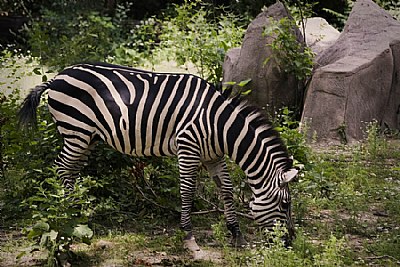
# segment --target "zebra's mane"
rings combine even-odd
[[[290,157],[286,146],[280,136],[279,132],[275,129],[273,125],[270,121],[266,116],[264,111],[258,107],[251,104],[239,94],[232,96],[225,94],[226,100],[229,101],[231,106],[235,109],[239,109],[239,114],[245,118],[252,116],[256,116],[251,120],[250,127],[255,129],[259,129],[261,127],[263,131],[260,131],[263,133],[259,136],[262,138],[271,138],[273,139],[267,143],[270,145],[277,145],[278,149],[282,151],[284,156],[288,159],[283,168],[286,171],[292,168],[293,161]]]

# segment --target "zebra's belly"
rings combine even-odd
[[[153,138],[147,134],[145,140],[141,139],[142,134],[138,133],[133,136],[126,133],[123,133],[121,139],[121,132],[119,136],[116,134],[112,134],[113,140],[103,140],[120,152],[130,155],[135,156],[175,156],[177,152],[176,138],[174,133],[170,138],[166,139],[162,139],[158,137]]]

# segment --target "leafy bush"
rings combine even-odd
[[[199,1],[186,2],[181,5],[175,5],[175,9],[176,15],[167,19],[163,23],[163,32],[160,37],[162,48],[166,50],[175,57],[178,63],[183,65],[189,61],[195,64],[200,76],[211,82],[220,82],[222,78],[222,64],[226,53],[228,49],[239,46],[245,30],[240,26],[240,19],[231,15],[220,15],[220,17],[212,18],[213,14]]]
[[[294,165],[301,165],[301,167],[309,167],[311,150],[309,146],[306,141],[305,131],[300,131],[300,123],[295,118],[294,112],[290,110],[286,107],[285,107],[280,110],[276,116],[274,124],[276,125],[275,129],[279,132],[281,137],[286,145],[290,155],[294,157]]]
[[[113,23],[111,17],[100,16],[99,13],[93,12],[71,18],[58,14],[54,11],[46,10],[42,16],[41,20],[34,21],[31,28],[27,32],[33,55],[39,57],[44,64],[57,69],[61,69],[69,65],[81,62],[101,61],[105,61],[119,39],[117,27]]]
[[[264,35],[273,36],[274,40],[269,45],[274,52],[273,56],[283,70],[288,73],[294,74],[299,81],[304,81],[311,76],[313,65],[313,51],[298,41],[294,30],[297,26],[294,20],[287,18],[283,18],[278,21],[271,20],[271,25],[265,29]]]
[[[287,232],[286,228],[279,226],[275,226],[272,232],[259,232],[257,236],[258,241],[253,244],[244,251],[240,252],[228,246],[223,225],[221,220],[219,223],[212,225],[214,234],[223,247],[224,259],[228,262],[230,266],[262,266],[266,267],[285,266],[301,267],[304,266],[345,266],[344,256],[348,251],[344,244],[345,238],[337,238],[334,234],[329,234],[327,239],[319,244],[313,243],[301,229],[297,234],[296,238],[291,246],[287,247],[283,239]]]
[[[109,17],[95,11],[89,12],[78,12],[73,16],[48,9],[43,10],[41,19],[33,22],[31,27],[27,29],[29,43],[33,54],[41,59],[42,63],[59,70],[74,63],[89,61],[104,61],[133,66],[151,64],[155,64],[162,61],[175,60],[180,66],[192,61],[201,76],[212,82],[219,82],[222,78],[222,65],[226,51],[233,47],[239,46],[243,36],[244,30],[240,25],[240,19],[232,15],[221,15],[213,18],[210,7],[205,6],[201,1],[185,2],[181,5],[174,5],[171,11],[172,15],[167,15],[162,19],[150,18],[141,22],[130,30],[127,15],[130,5],[119,5],[114,17]]]
[[[73,255],[70,250],[72,244],[77,241],[90,244],[90,240],[93,235],[93,231],[89,228],[88,224],[89,218],[92,212],[91,207],[91,203],[95,198],[89,194],[89,188],[96,187],[96,182],[87,177],[79,180],[75,185],[73,190],[66,192],[56,174],[55,169],[47,169],[48,171],[37,170],[36,175],[41,177],[42,182],[38,182],[34,187],[33,195],[24,201],[22,205],[27,206],[32,212],[32,216],[33,226],[26,230],[28,234],[28,238],[36,242],[31,251],[40,250],[48,251],[47,266],[64,266],[65,262],[73,260]]]
[[[201,1],[186,1],[180,5],[175,5],[160,19],[153,17],[143,21],[130,31],[130,35],[115,51],[115,55],[111,57],[114,62],[131,65],[136,63],[154,65],[164,61],[175,61],[180,65],[184,65],[190,62],[194,64],[200,76],[211,82],[220,82],[222,78],[222,66],[225,55],[228,49],[239,46],[245,30],[241,26],[241,19],[228,13],[224,15],[222,12],[217,16],[211,11],[212,9]]]
[[[159,36],[162,30],[159,20],[155,18],[150,18],[145,20],[141,21],[130,30],[126,37],[121,43],[117,44],[113,54],[109,56],[109,61],[119,64],[131,66],[134,65],[146,66],[146,64],[156,65],[161,59],[156,58],[157,49],[160,44]]]
[[[30,11],[27,7],[27,4],[33,0],[4,0],[0,2],[0,16],[6,15],[26,15],[30,13]]]
[[[21,63],[25,59],[17,57],[13,58],[9,51],[4,51],[1,60],[3,69],[11,75],[3,86],[8,88],[6,92],[0,92],[0,98],[4,99],[0,107],[0,113],[3,118],[4,123],[1,128],[2,144],[2,165],[3,175],[1,196],[7,199],[3,208],[5,218],[25,214],[20,212],[14,214],[14,210],[18,210],[18,205],[22,200],[29,196],[32,191],[32,185],[35,181],[35,176],[26,176],[34,169],[41,169],[44,161],[50,166],[58,152],[60,145],[60,140],[58,140],[54,124],[46,107],[42,106],[38,109],[38,115],[40,122],[36,131],[24,131],[19,128],[17,114],[19,109],[20,99],[20,93],[17,87],[17,82],[21,77],[17,75],[20,73]]]
[[[102,61],[107,61],[109,57],[114,55],[116,49],[126,36],[127,32],[126,27],[127,13],[131,4],[118,5],[114,16],[112,17],[102,14],[93,7],[87,8],[86,3],[77,4],[73,3],[65,4],[56,2],[51,8],[44,8],[40,18],[33,20],[32,25],[26,28],[27,37],[33,55],[39,58],[43,64],[58,70],[76,63]]]

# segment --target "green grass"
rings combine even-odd
[[[295,219],[297,224],[297,238],[291,248],[287,249],[278,241],[272,244],[264,242],[264,236],[259,235],[252,224],[247,219],[241,218],[243,231],[249,241],[253,242],[254,246],[239,250],[230,247],[222,217],[216,213],[194,216],[195,233],[199,244],[209,255],[209,259],[193,262],[189,253],[183,250],[181,244],[182,234],[177,230],[178,218],[166,220],[159,217],[142,219],[134,218],[128,223],[112,227],[101,225],[101,221],[94,225],[95,235],[91,245],[79,244],[73,245],[72,249],[76,254],[76,266],[124,266],[157,264],[162,265],[189,266],[386,266],[399,266],[400,257],[400,140],[387,140],[377,137],[356,145],[312,149],[311,167],[304,171],[298,182],[292,186]],[[13,258],[20,252],[29,248],[29,242],[15,230],[7,230],[1,228],[0,266],[16,263],[21,266],[26,266],[41,258],[41,254],[33,254],[19,262]],[[13,225],[21,225],[22,221],[15,221]]]

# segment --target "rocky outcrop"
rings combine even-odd
[[[340,32],[328,23],[324,18],[316,17],[308,18],[304,21],[305,31],[301,33],[306,37],[306,43],[308,47],[310,47],[317,57],[319,55],[330,46],[339,38]],[[302,30],[302,27],[299,28]]]
[[[349,142],[363,138],[363,132],[366,122],[377,120],[382,127],[388,127],[392,129],[400,129],[400,29],[400,22],[396,20],[371,0],[358,0],[355,4],[343,31],[337,41],[331,46],[323,51],[316,59],[317,67],[308,88],[302,117],[302,121],[308,123],[309,133],[316,136],[318,141],[345,141]]]
[[[251,93],[249,96],[249,100],[258,106],[268,110],[270,114],[278,108],[284,106],[295,106],[301,94],[298,89],[300,84],[293,75],[287,73],[279,67],[273,56],[273,50],[267,45],[272,43],[273,37],[264,35],[264,31],[271,23],[271,18],[278,20],[285,17],[290,17],[287,10],[281,2],[278,2],[261,13],[254,19],[248,27],[243,42],[242,47],[231,50],[227,53],[223,67],[224,73],[224,82],[238,82],[251,79],[251,81],[244,90],[251,89]],[[297,27],[295,30],[298,41],[302,42],[302,36]]]

